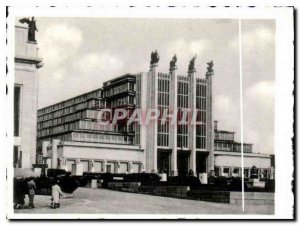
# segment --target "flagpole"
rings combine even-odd
[[[243,142],[244,144],[243,137],[243,88],[242,63],[242,49],[241,30],[241,19],[239,19],[239,55],[240,81],[240,109],[241,127],[241,156],[242,182],[242,208],[243,212],[245,211],[244,192],[244,159]]]

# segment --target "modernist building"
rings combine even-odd
[[[238,151],[241,144],[234,142],[233,132],[227,132],[226,138],[222,138],[226,132],[215,129],[216,137],[214,141],[214,130],[212,106],[213,102],[213,77],[212,62],[208,64],[208,69],[204,79],[197,75],[194,65],[195,57],[191,60],[186,76],[177,74],[176,56],[171,60],[168,74],[159,72],[159,58],[157,52],[151,54],[150,71],[137,74],[127,74],[104,83],[102,88],[73,98],[39,110],[38,115],[38,154],[47,159],[49,167],[56,168],[62,168],[70,171],[73,165],[83,165],[83,171],[127,173],[142,171],[160,173],[164,172],[170,175],[185,174],[191,169],[195,174],[204,173],[214,174],[217,169],[217,175],[221,175],[220,168],[227,168],[223,163],[223,154],[231,154],[241,155]],[[173,124],[171,116],[163,121],[162,116],[152,120],[147,124],[129,123],[129,119],[135,109],[144,114],[154,109],[160,112],[166,111],[177,116],[177,121]],[[123,118],[116,124],[112,124],[112,118],[118,108],[125,109],[128,113],[127,117]],[[192,115],[187,111],[196,112],[195,120],[198,124],[186,123],[179,123],[184,116],[191,120]],[[220,147],[223,142],[231,143],[230,150],[226,151]],[[244,144],[244,148],[251,154],[251,145]],[[107,121],[108,125],[101,125],[103,120]]]
[[[125,118],[116,125],[111,124],[111,113],[107,114],[104,113],[99,119],[99,111],[108,107],[113,110],[120,107],[124,108],[130,112],[135,108],[134,99],[135,93],[134,88],[135,80],[135,76],[128,74],[104,83],[103,88],[95,90],[90,92],[42,109],[38,111],[38,125],[37,129],[38,151],[39,156],[42,152],[43,157],[48,158],[48,164],[50,168],[62,168],[71,171],[73,164],[83,164],[83,171],[106,172],[110,172],[114,173],[121,172],[141,172],[144,161],[144,150],[138,145],[134,144],[134,136],[133,125],[127,125]],[[105,120],[110,123],[107,125],[101,125],[99,121]]]
[[[28,28],[21,26],[15,26],[15,55],[14,59],[15,63],[14,100],[14,148],[13,150],[14,154],[13,165],[17,168],[31,168],[36,161],[36,151],[37,113],[38,79],[38,70],[42,65],[42,60],[38,55],[38,47],[36,41],[29,41],[28,36]]]

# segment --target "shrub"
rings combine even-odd
[[[66,170],[60,169],[48,169],[47,172],[47,177],[58,177],[68,175],[72,174],[69,172],[64,171]]]
[[[161,178],[157,174],[153,173],[134,173],[130,174],[127,174],[125,177],[125,181],[130,182],[139,182],[142,184],[140,185],[145,185],[154,186],[158,185]]]
[[[269,178],[266,182],[265,189],[265,191],[270,192],[275,192],[275,180],[270,180]]]
[[[66,176],[60,179],[60,186],[63,192],[68,193],[72,193],[80,186],[80,182],[79,182],[78,178],[70,176]]]

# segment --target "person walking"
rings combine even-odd
[[[29,179],[31,180],[28,183],[28,191],[29,203],[29,207],[30,209],[34,208],[34,198],[36,187],[36,185],[33,179]]]
[[[60,207],[60,196],[63,196],[63,194],[59,185],[59,181],[56,181],[52,187],[52,201],[51,208],[54,208],[55,209]]]

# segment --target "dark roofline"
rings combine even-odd
[[[233,134],[237,132],[226,131],[222,130],[215,130],[216,132],[225,133],[233,133]]]
[[[112,79],[108,80],[104,82],[103,83],[103,87],[106,87],[110,85],[112,83],[128,77],[133,78],[135,78],[135,75],[133,74],[128,73],[123,75],[122,75]],[[108,85],[107,84],[107,83],[111,83]]]
[[[97,88],[99,89],[95,89],[84,93],[70,98],[64,100],[53,104],[47,106],[39,109],[37,110],[39,111],[53,106],[58,105],[65,102],[69,101],[76,98],[81,97],[90,93],[97,91],[102,90],[102,88]]]

